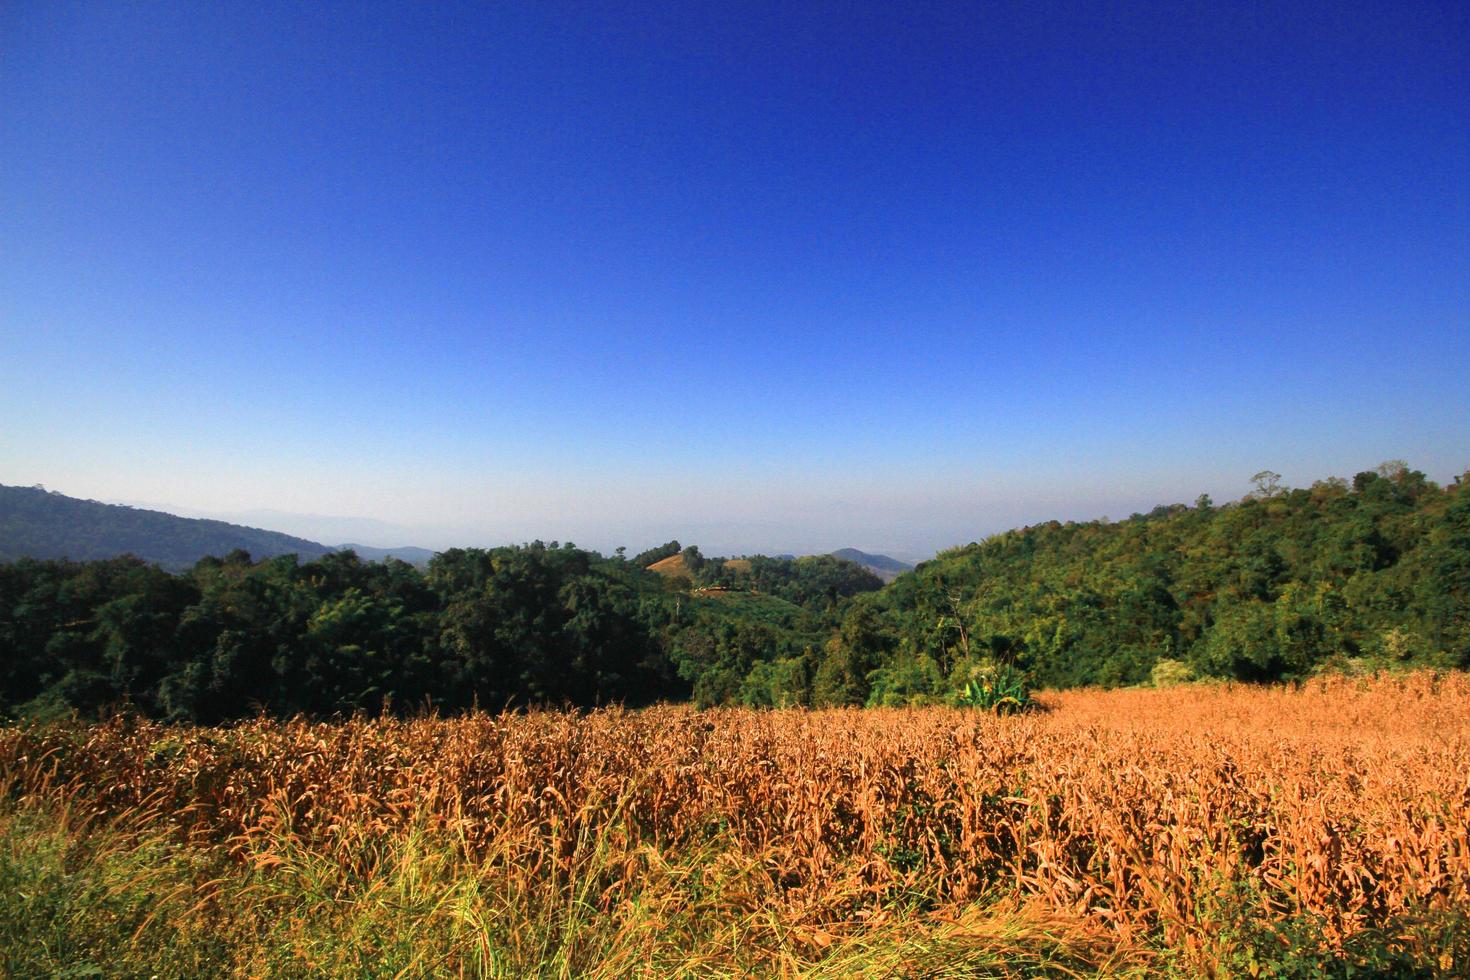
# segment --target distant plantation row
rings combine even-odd
[[[1443,488],[1400,463],[1290,490],[1265,472],[1245,499],[1218,506],[1206,498],[1114,522],[1046,523],[949,551],[885,586],[870,571],[837,557],[717,559],[674,541],[629,560],[553,543],[484,550],[449,550],[421,569],[399,562],[372,565],[342,552],[303,562],[290,555],[257,562],[238,552],[174,574],[130,558],[83,563],[23,560],[0,566],[0,712],[33,716],[127,704],[154,717],[209,722],[264,712],[289,715],[561,704],[584,706],[690,699],[701,705],[903,705],[960,702],[1002,678],[1025,687],[1118,686],[1208,678],[1260,681],[1302,678],[1322,669],[1470,665],[1470,484],[1464,477]]]

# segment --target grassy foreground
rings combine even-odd
[[[1297,690],[1224,687],[1052,694],[1042,714],[1005,719],[951,709],[696,712],[682,708],[309,724],[260,721],[227,728],[180,728],[121,718],[103,724],[0,729],[0,972],[8,976],[906,976],[1159,975],[1187,976],[1464,975],[1470,959],[1470,678],[1422,674],[1373,680],[1317,682]]]

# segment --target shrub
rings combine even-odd
[[[1000,714],[1007,714],[1028,710],[1034,706],[1029,681],[1025,674],[1013,666],[986,665],[973,670],[969,678],[956,694],[955,702],[958,706],[977,708]]]
[[[1153,686],[1157,688],[1165,688],[1187,683],[1195,679],[1195,672],[1189,665],[1179,660],[1165,658],[1157,661],[1151,671],[1151,681]]]

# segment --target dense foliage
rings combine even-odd
[[[686,567],[692,568],[695,583],[710,588],[747,589],[778,596],[796,605],[835,608],[845,599],[864,592],[876,591],[884,584],[875,574],[854,562],[829,555],[813,555],[795,559],[775,558],[757,555],[739,559],[703,558],[696,549],[685,549]],[[694,552],[694,561],[690,561],[690,551]]]
[[[986,702],[977,692],[1045,686],[1168,684],[1202,675],[1253,681],[1302,677],[1323,666],[1470,665],[1470,480],[1442,488],[1399,463],[1376,470],[1291,491],[1261,473],[1256,491],[1236,503],[1163,506],[1120,522],[1048,523],[1006,533],[948,552],[884,587],[869,570],[835,557],[710,559],[676,541],[628,560],[557,544],[443,552],[422,571],[401,562],[365,563],[350,553],[252,560],[243,551],[204,560],[176,575],[132,557],[82,563],[26,559],[0,566],[0,712],[35,715],[73,707],[91,713],[124,702],[160,717],[212,722],[263,710],[277,714],[494,707],[540,703],[584,705],[678,699],[759,706]]]
[[[1442,489],[1399,462],[1355,476],[1354,480],[1327,479],[1302,490],[1282,488],[1275,473],[1258,473],[1256,490],[1239,502],[1217,507],[1203,496],[1192,506],[1163,506],[1120,522],[1049,523],[1014,531],[940,555],[865,604],[888,641],[884,658],[890,672],[950,675],[959,666],[985,659],[1018,666],[1047,686],[1122,685],[1149,681],[1155,670],[1255,681],[1299,678],[1321,667],[1410,663],[1470,667],[1470,478]]]
[[[586,705],[694,697],[702,703],[742,700],[770,704],[768,673],[755,669],[776,658],[801,664],[829,631],[832,597],[851,576],[829,560],[778,563],[760,581],[807,604],[753,590],[694,590],[626,561],[555,543],[493,549],[454,549],[434,557],[425,572],[403,562],[368,563],[345,551],[303,563],[291,555],[254,562],[243,552],[203,560],[179,575],[130,557],[83,563],[27,559],[0,566],[0,707],[12,713],[43,714],[70,707],[91,713],[124,702],[154,716],[209,722],[264,711],[318,714],[430,706],[447,710],[537,703]]]

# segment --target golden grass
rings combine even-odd
[[[1470,677],[1422,673],[1369,680],[1319,680],[1299,688],[1208,687],[1043,694],[1043,713],[1007,718],[948,708],[761,712],[670,707],[327,723],[255,721],[226,728],[171,727],[124,717],[93,726],[0,729],[0,785],[25,806],[60,801],[87,821],[122,813],[193,847],[224,849],[268,881],[281,869],[386,881],[415,834],[454,842],[456,875],[519,894],[484,908],[568,907],[621,933],[614,947],[646,965],[672,931],[740,924],[739,945],[768,972],[834,971],[884,961],[899,975],[932,975],[916,966],[1015,941],[1034,949],[1044,934],[1075,961],[1121,968],[1164,946],[1201,971],[1216,969],[1236,914],[1284,923],[1310,916],[1326,957],[1364,931],[1470,906]]]
[[[648,570],[672,579],[682,578],[692,580],[692,573],[688,567],[682,554],[676,554],[649,565]]]

